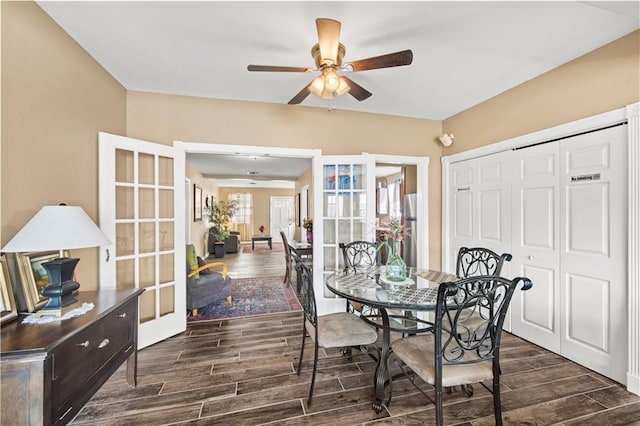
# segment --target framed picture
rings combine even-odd
[[[44,252],[40,252],[18,253],[16,258],[20,280],[20,285],[16,287],[16,291],[20,292],[18,299],[22,306],[18,306],[21,312],[34,312],[45,304],[48,298],[41,296],[41,290],[48,285],[48,274],[42,264],[52,260],[60,258],[60,251],[48,251]],[[62,256],[68,256],[68,252],[64,251]]]
[[[297,227],[301,227],[301,200],[300,193],[295,194],[295,207],[296,225]]]
[[[18,317],[17,308],[15,301],[9,272],[6,258],[3,254],[0,258],[0,324]]]
[[[194,185],[194,222],[197,221],[201,221],[202,219],[202,188],[195,184]]]

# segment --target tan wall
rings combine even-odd
[[[213,195],[218,199],[219,195],[219,189],[215,183],[210,179],[204,178],[202,174],[190,164],[186,162],[186,176],[191,180],[188,192],[189,199],[189,203],[191,207],[186,219],[190,225],[191,241],[194,245],[197,256],[204,256],[207,252],[207,233],[210,226],[209,216],[205,210],[206,206],[205,197]],[[202,220],[195,222],[195,215],[193,210],[194,202],[194,185],[198,185],[202,190]]]
[[[1,53],[2,75],[2,98],[1,227],[2,245],[6,244],[42,206],[64,202],[82,207],[94,221],[98,222],[98,130],[123,135],[126,130],[126,90],[114,79],[33,2],[4,2],[0,4],[2,11],[2,46]],[[98,249],[72,250],[71,255],[81,258],[76,270],[76,277],[84,290],[98,288]]]
[[[301,194],[301,190],[306,184],[308,187],[308,214],[309,218],[313,218],[313,193],[312,168],[310,168],[302,174],[297,180],[295,184],[295,194]],[[302,240],[302,226],[295,226],[294,231],[294,240]],[[301,225],[306,217],[301,217],[299,220]]]
[[[476,106],[443,121],[443,131],[455,134],[455,143],[444,150],[444,156],[453,154],[587,117],[622,107],[640,100],[640,30],[626,36],[514,88]]]
[[[272,235],[275,243],[281,240],[279,235],[275,235],[271,232],[270,225],[270,196],[287,196],[294,197],[294,189],[260,188],[229,188],[221,187],[219,193],[222,200],[227,200],[230,194],[236,192],[249,193],[252,195],[253,211],[252,226],[250,231],[250,235],[255,235],[259,234],[259,225],[265,225],[265,235]]]
[[[127,100],[127,136],[168,144],[176,140],[191,142],[306,148],[321,148],[324,154],[358,154],[362,152],[432,157],[429,168],[430,238],[430,265],[435,268],[440,266],[441,190],[440,144],[436,142],[436,137],[442,133],[441,122],[337,110],[329,111],[323,108],[210,99],[139,92],[129,92]],[[333,129],[331,135],[327,136],[326,127]]]

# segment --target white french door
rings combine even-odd
[[[375,179],[373,158],[360,155],[351,156],[314,156],[314,218],[313,231],[314,286],[320,314],[344,309],[345,303],[327,290],[324,284],[326,276],[344,268],[342,254],[338,244],[358,240],[375,241]]]
[[[289,196],[270,196],[270,233],[278,242],[279,240],[280,232],[283,231],[289,241],[293,240],[293,218],[294,212],[293,197]]]
[[[100,227],[114,244],[104,248],[100,261],[100,288],[107,289],[141,288],[145,290],[139,298],[139,310],[138,347],[142,348],[186,330],[185,257],[183,192],[185,175],[183,156],[176,158],[174,147],[167,146],[100,132],[99,137],[99,187]]]

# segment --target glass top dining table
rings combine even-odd
[[[384,266],[366,268],[346,273],[341,271],[328,276],[325,281],[326,287],[333,293],[350,301],[363,305],[361,318],[382,330],[382,345],[375,374],[375,398],[373,407],[376,412],[382,411],[385,386],[388,381],[388,359],[390,351],[390,332],[395,331],[412,334],[430,330],[432,325],[425,316],[430,311],[435,311],[439,284],[446,282],[455,282],[459,278],[452,274],[434,270],[407,268],[407,279],[401,283],[385,280]]]

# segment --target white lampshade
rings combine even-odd
[[[2,248],[2,252],[25,252],[55,250],[62,250],[101,246],[111,244],[111,242],[84,211],[81,207],[62,205],[58,206],[45,206]]]

